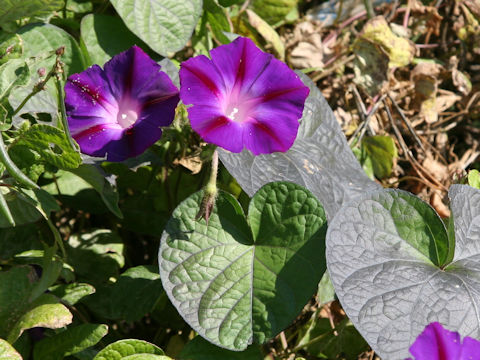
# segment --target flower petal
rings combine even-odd
[[[206,56],[201,55],[190,59],[182,63],[179,74],[181,86],[180,91],[180,96],[184,104],[205,105],[209,105],[213,107],[219,108],[221,100],[225,97],[226,89],[222,78],[218,70]]]
[[[253,98],[258,99],[259,103],[276,102],[270,106],[275,107],[281,105],[290,111],[294,112],[296,116],[301,117],[305,101],[309,94],[309,90],[300,79],[298,75],[290,69],[287,65],[274,58],[252,84],[248,91],[249,98]]]
[[[249,128],[245,133],[243,140],[246,148],[256,155],[275,152],[286,152],[293,144],[295,140],[299,125],[297,117],[287,112],[272,108],[268,106],[263,106],[263,110],[257,110],[255,114],[248,122]]]
[[[135,99],[140,103],[154,99],[177,94],[178,90],[167,75],[161,71],[161,66],[154,61],[141,49],[137,45],[115,56],[104,65],[104,71],[111,87],[113,96],[119,100],[127,97]]]
[[[226,87],[229,92],[234,90],[234,88],[238,88],[237,91],[242,92],[248,91],[251,85],[256,81],[258,77],[273,60],[278,61],[271,55],[260,50],[249,38],[239,37],[236,40],[229,44],[218,47],[210,51],[212,61],[219,71],[225,82]]]
[[[100,124],[88,128],[75,134],[72,136],[80,146],[82,153],[93,156],[99,157],[103,157],[107,151],[109,153],[109,147],[115,142],[120,142],[124,134],[124,129],[117,124]],[[110,160],[110,153],[109,156],[106,160]]]
[[[70,131],[74,134],[79,131],[81,131],[98,124],[115,123],[118,109],[117,103],[115,99],[111,94],[109,85],[102,69],[97,65],[93,65],[81,73],[73,75],[69,77],[65,86],[65,102]]]
[[[162,131],[160,127],[169,125],[174,119],[176,106],[179,100],[178,90],[167,75],[161,71],[161,67],[151,59],[139,48],[135,46],[130,49],[115,56],[105,64],[105,71],[96,65],[79,74],[73,75],[65,88],[67,109],[69,125],[72,135],[79,144],[82,152],[89,155],[102,157],[107,154],[107,161],[121,161],[140,154],[153,144],[161,137]]]
[[[462,352],[460,358],[459,356],[459,360],[480,360],[480,341],[477,340],[470,337],[465,337],[463,341],[462,348]]]
[[[245,128],[245,124],[232,121],[226,117],[217,109],[210,106],[200,105],[196,105],[187,109],[192,128],[206,141],[222,147],[232,152],[240,152],[243,148],[243,141],[242,141]]]
[[[441,324],[437,322],[429,324],[419,336],[410,348],[410,353],[414,356],[416,360],[433,360],[454,359],[458,359],[461,352],[461,345],[459,333],[450,331],[443,328]]]

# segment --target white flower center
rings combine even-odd
[[[230,114],[228,116],[231,120],[235,120],[235,113],[236,115],[239,111],[238,108],[234,107]]]
[[[137,120],[138,119],[138,115],[136,111],[132,110],[120,110],[118,113],[117,117],[117,121],[119,125],[123,128],[127,128],[134,124]]]

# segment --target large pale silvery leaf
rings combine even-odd
[[[238,154],[232,153],[222,150],[219,153],[221,161],[238,182],[245,192],[251,196],[264,184],[274,181],[289,181],[303,186],[310,190],[320,201],[326,210],[328,220],[332,218],[343,203],[367,191],[381,188],[367,177],[350,149],[345,137],[328,104],[314,83],[305,75],[298,73],[302,80],[310,88],[310,93],[306,101],[297,138],[290,150],[285,153],[277,153],[255,156],[246,150]]]
[[[164,56],[182,49],[190,38],[201,14],[202,10],[202,0],[185,0],[181,1],[173,0],[110,0],[115,9],[130,30],[147,44],[151,49]]]
[[[327,234],[327,265],[337,294],[347,314],[359,331],[378,354],[385,359],[403,359],[409,356],[409,348],[428,323],[438,321],[450,330],[459,332],[463,336],[480,337],[480,317],[478,311],[480,304],[480,190],[464,185],[454,185],[450,190],[451,206],[455,229],[455,253],[452,261],[452,236],[448,239],[447,231],[438,216],[431,207],[414,196],[399,190],[383,190],[369,193],[346,204],[341,208],[329,226]]]
[[[252,342],[262,343],[274,336],[291,323],[314,292],[325,269],[324,258],[324,239],[326,224],[323,208],[316,198],[307,190],[293,183],[280,182],[268,184],[259,190],[251,200],[247,219],[236,199],[225,193],[220,194],[207,226],[204,220],[196,221],[195,217],[201,206],[203,192],[198,192],[188,198],[177,207],[167,225],[161,241],[159,253],[159,264],[162,283],[170,299],[184,319],[201,335],[214,344],[231,350],[242,351]]]

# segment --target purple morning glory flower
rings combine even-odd
[[[410,348],[410,352],[415,358],[415,360],[480,360],[480,341],[474,339],[470,337],[465,337],[462,343],[458,332],[454,332],[443,328],[441,324],[437,322],[433,322],[426,327]]]
[[[263,52],[248,38],[239,37],[232,43],[220,46],[210,51],[211,60],[203,55],[198,56],[181,63],[180,80],[181,84],[180,97],[186,105],[192,105],[188,110],[191,126],[205,141],[218,145],[232,152],[239,152],[246,148],[256,155],[264,153],[285,152],[291,147],[296,137],[303,109],[309,90],[289,67],[269,54]]]
[[[107,161],[121,161],[141,154],[161,137],[162,132],[161,127],[167,126],[173,121],[176,106],[179,100],[178,90],[167,75],[159,69],[162,67],[155,62],[136,45],[131,48],[115,56],[104,65],[104,69],[97,65],[93,65],[81,73],[70,76],[65,86],[67,118],[71,134],[80,146],[81,151],[86,154],[99,157],[107,156]]]

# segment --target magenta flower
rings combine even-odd
[[[163,126],[167,126],[173,121],[176,106],[179,100],[178,90],[167,75],[159,69],[162,67],[155,62],[136,45],[131,48],[115,56],[104,65],[104,69],[97,65],[93,65],[81,73],[69,77],[65,86],[65,100],[69,127],[73,138],[77,141],[83,153],[98,157],[107,156],[107,161],[120,161],[141,154],[161,137]]]
[[[470,337],[465,337],[462,344],[459,333],[447,330],[438,322],[433,322],[426,327],[410,348],[410,352],[415,358],[415,360],[480,360],[480,341],[474,339]]]
[[[279,151],[284,153],[291,147],[296,137],[303,109],[309,90],[292,70],[285,64],[257,48],[250,39],[240,37],[230,44],[220,46],[210,51],[211,59],[201,55],[181,63],[180,76],[181,87],[180,96],[185,105],[192,105],[188,110],[191,126],[205,141],[218,145],[232,152],[240,152],[245,147],[255,155]]]

